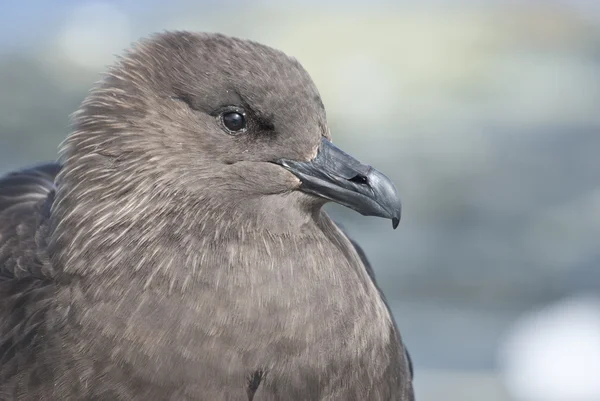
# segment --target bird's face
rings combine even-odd
[[[222,198],[242,201],[246,198],[293,194],[298,191],[306,194],[318,204],[333,201],[354,209],[363,214],[390,218],[396,227],[400,217],[400,204],[396,190],[389,179],[371,167],[363,164],[340,150],[331,143],[324,108],[318,92],[309,76],[299,63],[276,50],[251,42],[215,35],[183,33],[166,33],[143,42],[110,71],[106,79],[88,98],[76,118],[78,130],[67,142],[75,153],[90,153],[106,160],[117,169],[154,177],[154,185],[175,187],[201,199],[210,192]],[[104,131],[90,141],[89,132]]]

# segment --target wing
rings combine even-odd
[[[40,235],[39,228],[47,217],[54,192],[54,178],[60,169],[60,165],[53,163],[47,163],[10,173],[0,178],[0,280],[31,277],[44,278],[44,259],[38,251],[43,240]]]
[[[343,232],[354,247],[364,265],[368,275],[377,287],[379,289],[375,276],[374,271],[364,251],[357,242],[350,237],[344,227],[340,224],[336,222],[337,225],[340,229]],[[414,373],[412,360],[405,344],[402,344],[406,355],[408,365],[410,371],[411,379],[414,378]],[[380,293],[391,315],[393,316],[390,309],[386,299],[384,295],[380,289]]]
[[[0,178],[0,399],[16,399],[18,394],[31,387],[43,377],[47,377],[52,370],[39,362],[38,357],[48,336],[47,324],[47,313],[50,309],[53,290],[50,267],[44,254],[44,236],[41,228],[48,215],[54,191],[54,178],[61,167],[56,164],[44,164],[8,174]]]

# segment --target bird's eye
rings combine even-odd
[[[228,111],[221,114],[221,119],[224,127],[228,130],[233,133],[240,133],[246,129],[246,119],[243,113],[236,111]]]

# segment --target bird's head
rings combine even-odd
[[[135,192],[155,196],[192,199],[207,207],[218,201],[255,205],[257,199],[272,198],[273,212],[290,206],[317,210],[327,201],[337,202],[363,214],[391,218],[395,229],[400,217],[401,206],[395,187],[386,176],[343,152],[331,143],[324,108],[317,90],[308,74],[297,61],[274,49],[252,42],[219,35],[172,32],[157,35],[138,44],[112,67],[104,79],[90,94],[74,117],[76,131],[66,140],[62,155],[65,168],[58,180],[75,189],[77,181],[87,180],[87,190],[91,192],[96,188],[95,198]]]

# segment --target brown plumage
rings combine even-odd
[[[400,220],[400,207],[395,188],[385,176],[331,146],[323,105],[311,79],[299,63],[278,51],[252,42],[216,35],[175,32],[161,34],[141,42],[117,63],[83,103],[74,117],[75,129],[62,146],[60,164],[41,165],[5,176],[0,182],[0,400],[291,400],[388,400],[413,400],[411,365],[394,322],[363,254],[320,208],[330,199],[366,214]]]

